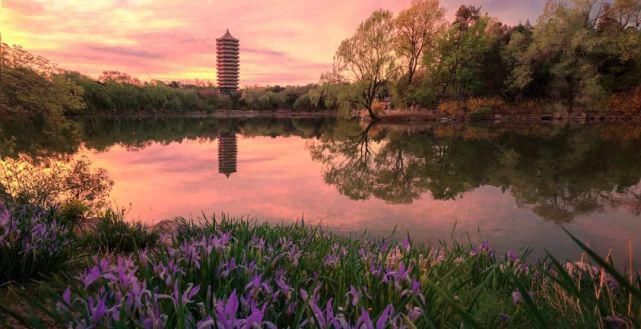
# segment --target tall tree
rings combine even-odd
[[[457,10],[455,21],[439,40],[438,46],[435,52],[427,53],[424,59],[425,63],[430,66],[430,72],[436,84],[440,86],[440,92],[441,96],[451,95],[460,98],[470,95],[481,89],[483,82],[481,75],[481,69],[484,64],[482,60],[489,49],[493,37],[488,32],[495,22],[487,16],[480,16],[480,7],[468,6],[462,6]]]
[[[523,90],[532,89],[533,85],[546,86],[548,95],[566,100],[570,112],[576,104],[586,108],[604,108],[609,92],[616,91],[620,85],[626,89],[631,85],[639,84],[634,78],[638,69],[637,61],[639,34],[633,23],[634,2],[639,6],[639,0],[616,0],[611,3],[592,0],[569,0],[565,1],[549,0],[543,13],[533,31],[532,41],[525,51],[518,57],[518,63],[510,78],[512,87]],[[548,71],[547,79],[539,80],[536,75],[542,66]],[[630,26],[634,32],[625,33]]]
[[[396,38],[398,55],[403,59],[403,63],[406,67],[406,75],[408,80],[408,84],[411,84],[417,69],[422,59],[423,54],[426,48],[430,48],[436,46],[436,37],[444,26],[444,21],[443,19],[445,12],[444,8],[440,7],[438,0],[413,0],[411,7],[399,13],[395,21],[397,37]]]
[[[354,82],[353,87],[357,88],[359,96],[356,102],[365,107],[373,121],[379,121],[378,117],[373,110],[373,104],[381,89],[387,81],[391,80],[396,76],[398,69],[395,51],[394,36],[394,23],[391,11],[377,10],[368,19],[361,23],[355,34],[350,38],[341,42],[334,59],[336,73],[347,75],[347,79]]]

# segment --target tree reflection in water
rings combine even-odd
[[[435,124],[422,127],[402,125],[376,125],[364,126],[352,121],[318,120],[240,119],[222,120],[210,118],[121,118],[111,119],[88,117],[67,125],[67,129],[49,130],[44,134],[38,134],[38,126],[13,125],[0,127],[0,157],[22,154],[47,160],[58,159],[73,155],[83,146],[89,149],[103,151],[117,144],[133,150],[144,148],[153,143],[170,144],[187,140],[214,141],[222,134],[236,134],[244,138],[255,136],[297,136],[308,140],[308,148],[313,160],[321,164],[324,181],[349,198],[356,200],[376,198],[392,204],[411,204],[429,193],[433,199],[449,200],[461,197],[467,192],[483,186],[497,187],[512,195],[519,206],[528,208],[541,217],[557,222],[569,222],[579,216],[614,208],[624,209],[641,216],[641,127],[621,125],[577,126],[534,125],[512,128],[501,125]]]
[[[607,207],[623,207],[637,215],[641,213],[641,165],[641,139],[638,131],[632,134],[624,133],[624,127],[561,127],[547,126],[515,130],[468,126],[430,126],[416,133],[406,128],[372,126],[362,127],[355,123],[338,123],[334,130],[307,144],[313,160],[322,163],[322,173],[326,183],[334,186],[344,195],[356,200],[363,200],[372,197],[394,204],[410,204],[429,192],[433,198],[441,200],[455,199],[467,192],[482,186],[498,187],[512,195],[519,206],[529,208],[539,216],[557,222],[569,222],[580,215],[603,211]]]

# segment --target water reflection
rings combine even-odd
[[[228,178],[237,171],[237,137],[235,133],[223,133],[218,136],[218,172],[224,175]]]
[[[327,134],[309,144],[311,157],[322,164],[322,174],[326,183],[334,186],[343,194],[355,200],[363,200],[374,196],[391,204],[410,204],[428,192],[433,199],[446,200],[460,198],[466,192],[485,186],[494,186],[510,192],[519,206],[528,208],[544,219],[560,222],[569,222],[578,216],[602,211],[607,207],[624,207],[637,216],[641,207],[641,192],[639,181],[641,174],[641,144],[638,138],[608,140],[608,135],[598,128],[562,128],[533,135],[516,131],[493,132],[491,127],[471,127],[444,132],[432,127],[419,132],[411,132],[401,129],[373,129],[372,125],[364,128],[353,125],[337,129],[335,134]]]
[[[4,129],[0,140],[12,140],[11,150],[2,154],[28,153],[46,160],[51,158],[70,159],[85,155],[99,168],[105,168],[115,183],[110,197],[118,207],[131,204],[130,218],[157,222],[165,218],[223,211],[233,215],[292,220],[304,215],[306,221],[319,222],[343,231],[388,234],[396,227],[399,232],[410,231],[417,240],[449,239],[455,226],[456,237],[464,239],[478,230],[500,250],[524,246],[551,250],[560,257],[575,258],[579,252],[555,224],[562,223],[603,253],[613,246],[617,254],[624,255],[627,237],[641,236],[640,214],[641,206],[641,128],[632,126],[560,127],[551,125],[523,127],[452,125],[400,126],[364,126],[357,123],[328,120],[220,120],[196,118],[110,119],[87,118],[77,123],[80,133],[65,145],[58,143],[65,138],[54,138],[51,146],[42,138],[37,146],[30,145],[34,132],[21,137],[16,130]]]

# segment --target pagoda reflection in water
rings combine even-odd
[[[237,172],[237,138],[235,133],[221,133],[218,137],[218,167],[219,173],[224,174],[228,178],[233,173]]]

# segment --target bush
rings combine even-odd
[[[479,108],[469,114],[469,120],[474,121],[480,121],[490,119],[493,112],[491,108],[483,107],[484,108]]]
[[[21,157],[14,159],[10,158],[0,159],[0,190],[4,191],[5,203],[12,204],[37,206],[43,209],[58,208],[70,200],[81,200],[89,212],[98,210],[106,205],[106,200],[113,183],[104,169],[91,169],[91,164],[87,158],[83,158],[67,163],[60,161],[53,161],[48,164],[42,164],[26,157]]]
[[[117,212],[112,210],[107,210],[103,215],[98,218],[93,228],[85,229],[80,240],[80,246],[84,249],[96,252],[120,252],[127,253],[151,247],[155,245],[159,238],[159,233],[151,229],[140,223],[130,223],[125,221],[124,211]]]
[[[448,101],[443,101],[438,104],[437,111],[442,114],[447,115],[455,115],[464,110],[464,104],[458,101],[452,100],[446,100]]]
[[[77,200],[69,200],[59,207],[56,212],[59,223],[65,226],[70,228],[74,228],[78,226],[82,221],[85,217],[85,214],[90,210],[89,207],[82,202]]]
[[[612,95],[609,100],[609,110],[614,111],[622,112],[630,114],[637,114],[641,113],[641,86],[639,86],[627,92],[617,93]]]
[[[500,98],[496,97],[476,97],[466,100],[466,106],[468,111],[474,112],[481,109],[489,109],[490,112],[495,111],[499,111],[505,109],[506,106],[505,101]]]

